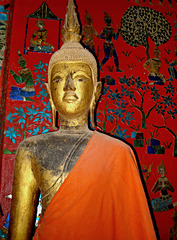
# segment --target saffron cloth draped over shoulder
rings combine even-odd
[[[146,199],[140,178],[135,158],[132,151],[129,146],[118,140],[95,131],[82,154],[74,167],[50,203],[39,225],[33,240],[129,240],[152,240],[156,239],[154,230]]]

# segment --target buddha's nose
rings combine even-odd
[[[67,77],[64,88],[62,89],[65,91],[70,91],[68,90],[75,91],[76,89],[76,87],[75,87],[73,79],[71,74],[70,73]]]

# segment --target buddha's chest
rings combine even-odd
[[[46,208],[51,200],[66,178],[80,157],[84,150],[91,136],[72,136],[74,137],[66,136],[61,136],[63,137],[52,138],[46,141],[43,141],[36,146],[34,150],[35,159],[32,165],[32,169],[38,185],[42,195],[42,200],[44,208]]]
[[[58,175],[58,173],[62,170],[65,172],[71,170],[77,161],[84,150],[89,140],[86,135],[85,139],[84,136],[72,136],[74,137],[66,136],[62,136],[64,137],[59,137],[55,139],[50,139],[47,141],[43,141],[40,145],[40,143],[36,146],[35,151],[35,164],[38,169],[42,171],[48,171],[52,172],[53,175]]]

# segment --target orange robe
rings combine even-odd
[[[152,240],[156,239],[155,233],[148,207],[147,202],[139,175],[139,173],[133,153],[129,146],[114,138],[98,132],[94,132],[90,140],[81,156],[72,170],[58,191],[53,198],[46,211],[38,227],[33,240],[136,240]]]

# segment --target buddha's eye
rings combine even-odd
[[[87,81],[89,79],[85,76],[81,76],[83,75],[79,76],[75,76],[74,79],[75,81],[82,82]]]
[[[57,76],[53,78],[52,81],[52,82],[57,83],[61,82],[63,79],[59,76]]]

